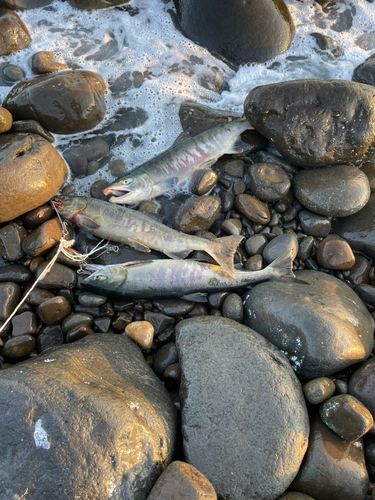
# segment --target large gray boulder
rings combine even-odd
[[[271,84],[254,88],[248,95],[244,104],[245,115],[253,127],[270,140],[283,157],[295,165],[308,168],[339,164],[351,164],[375,156],[375,88],[361,83],[339,80],[304,79]]]
[[[249,292],[245,307],[245,323],[265,337],[286,354],[297,374],[312,378],[330,375],[351,365],[363,361],[370,355],[373,344],[374,320],[362,301],[352,289],[341,281],[327,274],[315,271],[299,271],[295,273],[297,279],[307,283],[303,284],[297,281],[283,282],[270,281],[257,285]]]
[[[206,476],[214,487],[219,498],[230,500],[273,500],[285,491],[296,475],[307,447],[309,424],[305,403],[300,384],[286,358],[270,343],[254,331],[230,319],[219,317],[197,317],[181,321],[176,327],[177,345],[182,371],[180,392],[182,407],[182,425],[183,443],[186,460]]]
[[[0,375],[0,412],[2,416],[0,431],[1,452],[0,457],[0,498],[26,498],[30,500],[70,500],[78,498],[82,500],[145,500],[157,478],[172,459],[176,437],[176,423],[174,406],[162,384],[144,360],[139,348],[128,337],[111,334],[93,334],[77,342],[48,350],[37,358],[4,370]]]

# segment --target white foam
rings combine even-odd
[[[113,94],[108,90],[106,94],[107,113],[106,118],[97,128],[107,125],[121,107],[141,108],[147,112],[148,120],[139,127],[115,132],[116,136],[128,134],[127,141],[111,150],[114,159],[120,158],[125,161],[127,171],[152,158],[170,146],[181,131],[178,115],[179,106],[183,101],[192,100],[214,107],[242,113],[243,102],[249,91],[258,85],[299,78],[346,79],[351,80],[354,67],[364,61],[372,53],[354,44],[361,36],[375,32],[375,10],[373,4],[363,1],[355,3],[348,0],[338,0],[333,9],[343,10],[354,9],[352,29],[348,32],[339,33],[335,28],[336,20],[332,18],[332,11],[325,12],[311,0],[285,0],[293,17],[297,32],[290,49],[286,52],[265,63],[243,66],[236,72],[214,57],[206,50],[187,39],[175,29],[167,9],[173,9],[173,2],[165,4],[159,0],[132,0],[122,7],[140,10],[137,15],[130,15],[127,11],[112,8],[95,11],[82,11],[72,8],[68,3],[56,0],[49,7],[17,12],[32,34],[33,42],[28,48],[0,59],[21,66],[28,77],[33,77],[29,63],[32,53],[43,50],[53,50],[58,60],[81,68],[98,72],[110,83],[126,72],[137,72],[149,75],[139,88],[132,87],[125,92]],[[316,40],[309,35],[313,32],[318,32],[330,36],[344,48],[346,54],[336,60],[317,50]],[[213,66],[223,73],[230,89],[221,93],[201,87],[200,78],[211,75]],[[98,179],[114,180],[106,167],[88,178],[76,182],[81,194],[88,194],[90,185]],[[57,136],[57,145],[63,145],[72,140],[75,136]],[[10,87],[0,87],[0,102],[9,93]],[[96,60],[99,52],[107,49],[109,56],[102,61]],[[96,137],[95,129],[86,133],[85,137]],[[133,143],[133,139],[138,139],[139,148]],[[290,60],[294,57],[303,57],[299,60]]]

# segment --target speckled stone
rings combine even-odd
[[[319,404],[331,397],[335,393],[336,387],[335,383],[331,379],[327,377],[320,377],[311,380],[304,384],[302,387],[304,394],[307,400],[310,404]]]
[[[240,323],[243,321],[243,307],[242,300],[241,296],[235,293],[229,293],[225,299],[223,304],[222,309],[223,316],[232,320],[236,321]]]
[[[0,11],[0,31],[2,34],[0,41],[0,57],[23,49],[32,43],[32,38],[25,25],[16,13],[2,8]]]
[[[10,112],[4,108],[0,107],[0,133],[2,133],[6,132],[10,130],[12,126],[13,120],[12,116]]]
[[[11,261],[15,261],[21,258],[24,254],[22,247],[22,243],[27,235],[27,231],[17,223],[13,222],[1,228],[0,229],[0,255],[6,260]]]
[[[238,194],[235,199],[235,204],[238,211],[246,217],[255,223],[265,225],[270,221],[270,213],[268,207],[261,201],[250,195],[246,194]]]
[[[125,326],[125,334],[135,342],[140,347],[145,350],[150,349],[152,345],[154,334],[154,328],[152,324],[147,321],[135,321]]]
[[[327,217],[319,215],[307,210],[302,210],[299,214],[299,218],[301,225],[303,231],[308,235],[316,237],[327,237],[331,230],[331,222]]]
[[[29,234],[22,242],[22,249],[28,256],[34,257],[42,255],[59,243],[63,234],[60,222],[56,219],[52,219],[45,222]]]
[[[277,259],[280,256],[288,250],[292,256],[293,261],[297,255],[299,247],[298,240],[295,234],[290,232],[288,233],[282,234],[271,240],[266,246],[263,251],[263,257],[266,262],[270,263]]]
[[[283,169],[276,164],[268,163],[257,163],[248,167],[249,185],[253,195],[266,202],[277,201],[283,198],[289,190],[291,185],[289,178]]]
[[[35,339],[30,335],[20,335],[12,338],[6,341],[2,350],[2,355],[4,358],[15,359],[24,357],[29,355],[33,350],[35,346]]]
[[[32,71],[37,74],[40,74],[52,72],[61,71],[69,68],[70,67],[66,64],[55,61],[54,53],[51,51],[40,51],[32,55],[31,60]]]
[[[200,197],[188,198],[182,206],[178,210],[173,219],[172,224],[173,228],[188,234],[192,234],[198,231],[208,231],[215,220],[220,210],[221,202],[220,198],[216,196],[202,196]]]
[[[349,244],[343,239],[335,235],[329,235],[320,242],[316,254],[317,261],[326,269],[343,270],[351,269],[355,262],[355,257]]]

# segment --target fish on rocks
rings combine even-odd
[[[202,263],[192,260],[175,260],[139,261],[115,265],[105,266],[88,265],[87,269],[98,269],[81,283],[84,287],[98,293],[123,297],[139,298],[178,297],[197,302],[205,302],[208,293],[246,287],[255,283],[272,279],[289,278],[295,278],[292,270],[293,256],[291,251],[287,251],[266,268],[260,271],[250,271],[234,270],[234,279],[229,278],[222,274],[218,266]]]
[[[241,152],[242,148],[237,142],[241,133],[248,129],[252,128],[246,118],[221,124],[186,140],[176,142],[170,148],[154,158],[141,165],[128,174],[116,180],[103,191],[105,195],[113,195],[109,201],[116,204],[133,204],[168,193],[172,187],[181,185],[194,174],[197,170],[207,168],[213,164],[221,155]]]
[[[194,250],[201,250],[207,252],[220,266],[221,271],[234,279],[233,257],[237,247],[243,238],[242,236],[230,236],[214,240],[210,240],[176,231],[140,212],[96,199],[87,197],[61,196],[52,199],[52,204],[58,213],[63,217],[87,232],[97,237],[126,244],[139,251],[148,252],[152,249],[162,252],[172,259],[183,259]]]

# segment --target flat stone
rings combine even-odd
[[[336,387],[335,383],[327,377],[320,377],[311,380],[305,383],[302,388],[305,396],[307,400],[310,404],[319,404],[331,397],[335,393]]]
[[[22,247],[22,243],[27,235],[27,231],[21,226],[14,222],[13,222],[1,228],[0,229],[0,255],[6,260],[11,261],[15,261],[21,258],[24,254]]]
[[[23,241],[22,248],[25,253],[31,257],[34,257],[42,255],[55,246],[60,243],[63,233],[60,222],[56,219],[52,219],[45,222],[30,233],[28,235]]]
[[[189,464],[179,461],[174,461],[167,467],[158,479],[146,500],[164,500],[168,499],[181,500],[187,499],[192,500],[217,500],[217,496],[212,485],[204,475],[199,472],[196,468]]]
[[[32,274],[28,268],[21,264],[11,264],[0,268],[0,282],[4,282],[8,281],[16,283],[24,283],[30,280],[32,276]]]
[[[267,263],[271,263],[284,253],[287,251],[291,254],[293,261],[296,257],[298,252],[299,246],[297,236],[293,233],[286,233],[277,236],[269,242],[266,246],[263,251],[263,257]]]
[[[172,364],[178,362],[178,356],[176,346],[174,343],[170,342],[162,346],[157,352],[154,357],[152,367],[157,376],[161,376],[166,368]]]
[[[245,308],[245,323],[270,341],[285,353],[297,373],[308,378],[313,378],[330,375],[349,366],[364,360],[368,357],[373,347],[374,320],[361,300],[353,290],[341,281],[327,274],[306,270],[295,272],[296,278],[309,284],[305,285],[297,282],[279,282],[275,281],[258,284],[248,293]]]
[[[361,365],[359,369],[355,371],[349,381],[349,394],[353,396],[366,406],[374,418],[375,414],[375,358],[370,358]]]
[[[199,196],[201,197],[188,198],[182,206],[177,211],[172,222],[172,227],[185,233],[189,234],[193,234],[199,231],[203,232],[208,231],[218,215],[220,210],[221,202],[220,198],[217,196]]]
[[[31,120],[20,120],[14,121],[12,127],[10,131],[13,133],[29,133],[39,135],[43,138],[47,140],[48,142],[53,143],[55,139],[53,135],[45,129],[35,120],[29,119]]]
[[[346,217],[360,211],[368,203],[371,192],[369,181],[365,173],[359,169],[348,165],[342,165],[309,170],[302,170],[297,173],[293,182],[293,190],[296,197],[300,203],[313,212],[323,215],[333,217]]]
[[[37,74],[40,74],[65,70],[69,68],[67,64],[57,62],[54,57],[54,53],[51,51],[40,51],[32,55],[31,60],[32,71]]]
[[[45,325],[52,325],[58,323],[60,323],[62,319],[69,315],[71,311],[71,305],[65,297],[60,296],[56,296],[46,301],[39,305],[37,311],[40,318]]]
[[[1,9],[0,12],[0,31],[2,35],[0,41],[0,56],[6,55],[23,49],[29,45],[33,41],[25,25],[17,14],[9,10]]]
[[[283,169],[276,164],[268,163],[257,163],[248,167],[249,185],[252,194],[261,200],[266,202],[277,201],[283,198],[289,190],[291,185],[289,178]]]
[[[150,322],[146,321],[134,321],[125,327],[125,334],[130,338],[140,347],[145,350],[150,349],[152,345],[154,334],[154,327]]]
[[[180,321],[176,328],[177,344],[182,371],[180,392],[181,402],[183,444],[186,460],[204,474],[211,482],[220,498],[231,500],[243,500],[251,498],[262,500],[275,498],[286,490],[297,473],[306,450],[309,430],[308,416],[300,384],[285,357],[273,346],[253,330],[226,318],[209,316]]]
[[[341,500],[345,498],[352,500],[364,500],[369,486],[369,480],[365,464],[362,440],[351,443],[342,439],[329,429],[317,415],[311,420],[311,428],[307,452],[303,463],[295,480],[291,486],[292,490],[301,492],[311,496],[315,499],[322,499]]]
[[[264,225],[270,221],[270,215],[268,207],[261,201],[250,195],[246,194],[238,194],[235,199],[235,204],[238,211],[253,222]]]
[[[13,120],[12,116],[10,112],[4,108],[0,107],[0,133],[3,133],[8,131],[11,129]]]
[[[89,326],[85,324],[81,324],[74,327],[66,333],[66,342],[68,343],[75,342],[89,335],[90,335],[94,334],[94,330]]]
[[[325,269],[344,270],[352,268],[355,262],[355,257],[349,244],[343,239],[335,235],[329,235],[320,242],[317,250],[316,257],[317,260]]]
[[[131,500],[146,499],[157,478],[172,459],[176,443],[177,427],[175,408],[167,392],[145,361],[138,347],[125,336],[109,334],[93,334],[77,342],[51,349],[32,360],[0,372],[2,390],[0,397],[0,407],[5,419],[0,431],[0,436],[4,451],[0,459],[0,474],[1,494],[8,490],[7,496],[21,495],[28,487],[30,500],[55,498],[57,485],[63,485],[59,495],[61,500],[90,497],[105,500],[116,497]],[[15,446],[20,450],[17,454],[11,453]],[[87,467],[90,462],[90,475]]]
[[[68,173],[65,163],[53,146],[39,135],[31,134],[0,134],[0,222],[8,221],[38,207],[52,198],[61,187]]]
[[[76,272],[66,266],[62,265],[58,263],[54,263],[52,267],[48,273],[38,282],[38,287],[46,289],[58,289],[63,288],[72,289],[76,286],[77,278]],[[49,264],[48,262],[44,262],[38,266],[36,276],[38,279],[45,269]]]
[[[26,228],[30,229],[34,229],[40,226],[46,222],[54,216],[56,212],[54,210],[50,205],[42,205],[34,210],[30,211],[25,217],[23,222]]]
[[[158,300],[154,300],[153,303],[160,311],[169,316],[173,317],[182,315],[186,314],[190,312],[194,306],[194,303],[189,301],[176,299],[160,299]]]
[[[316,237],[327,237],[331,230],[331,222],[326,216],[319,215],[307,210],[303,210],[298,214],[301,225],[303,231],[308,235]]]
[[[36,348],[39,354],[43,351],[52,347],[56,347],[64,343],[64,338],[62,330],[60,325],[51,325],[49,326],[45,326],[41,329],[39,334],[36,338]]]
[[[12,325],[12,336],[17,337],[21,335],[30,334],[35,334],[37,327],[37,320],[36,316],[33,312],[29,311],[25,311],[24,313],[18,314],[13,317],[11,321]]]
[[[15,308],[18,304],[20,298],[21,292],[20,286],[16,283],[9,282],[0,283],[0,321],[4,322],[11,314]]]

